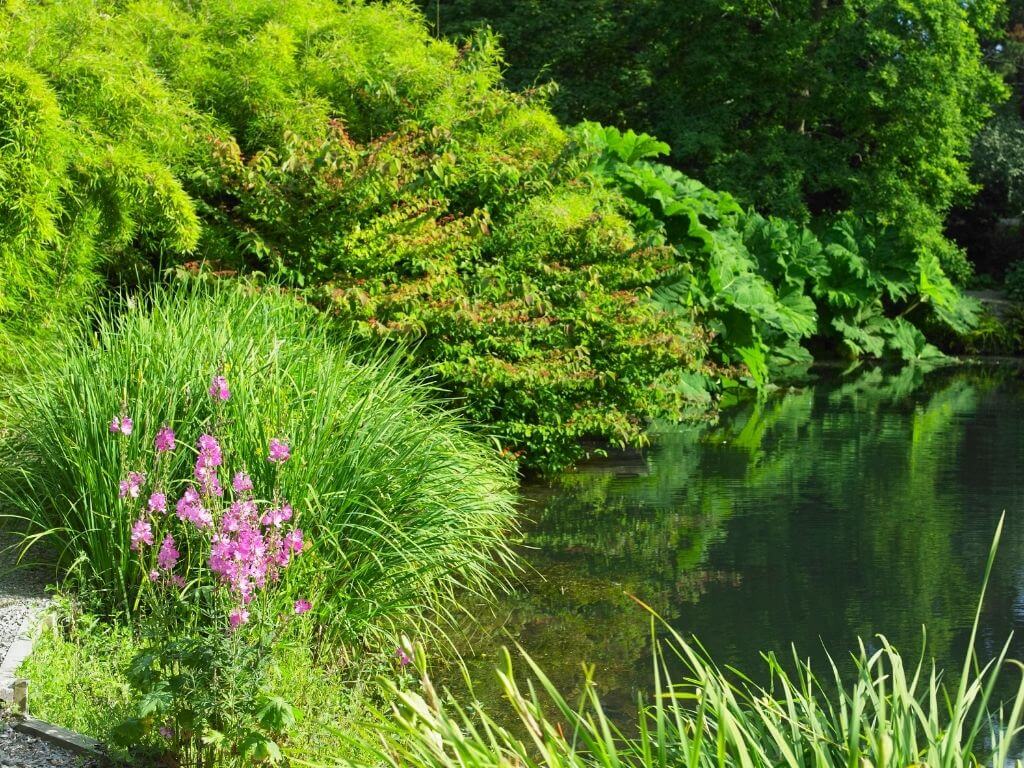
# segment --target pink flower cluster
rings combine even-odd
[[[249,475],[241,471],[234,475],[232,482],[232,488],[236,493],[240,494],[253,490],[253,484]]]
[[[166,513],[167,503],[166,496],[163,492],[156,491],[151,494],[147,503],[147,506],[150,512],[163,514]]]
[[[112,420],[109,426],[109,431],[112,433],[119,433],[128,436],[132,434],[133,430],[133,421],[130,417],[123,416],[115,416]]]
[[[268,457],[268,461],[274,463],[282,463],[286,461],[290,458],[290,447],[283,441],[276,438],[272,438],[269,443]]]
[[[131,532],[131,549],[134,551],[140,551],[143,544],[151,546],[154,540],[152,527],[150,522],[144,519],[139,519],[133,525]]]
[[[211,528],[213,524],[213,514],[203,505],[203,500],[197,491],[189,486],[176,504],[176,516],[184,522],[190,522],[202,529]]]
[[[123,499],[129,497],[133,499],[137,499],[141,492],[141,486],[145,483],[146,477],[143,473],[135,472],[130,472],[127,479],[120,481],[119,488],[119,497]]]
[[[175,505],[176,519],[210,533],[209,567],[221,584],[238,602],[229,615],[229,622],[233,629],[248,621],[250,604],[257,591],[280,579],[281,573],[306,546],[302,530],[296,527],[286,530],[285,526],[293,517],[293,509],[287,502],[263,503],[253,498],[253,479],[243,471],[236,472],[231,480],[232,502],[225,507],[219,473],[224,458],[221,446],[213,435],[205,433],[198,438],[194,475],[195,483],[187,486]],[[131,548],[147,560],[146,548],[154,546],[156,535],[154,528],[166,527],[167,496],[162,490],[152,489],[140,518],[133,524],[130,536]],[[174,534],[165,532],[156,555],[156,569],[147,564],[149,579],[185,588],[185,578],[173,572],[181,557]],[[143,472],[132,472],[118,485],[121,499],[139,499],[147,479]],[[163,424],[155,435],[154,446],[157,456],[174,451],[178,442],[172,428]],[[291,458],[290,447],[283,439],[274,438],[269,441],[267,460],[278,465]],[[224,376],[214,376],[208,392],[213,400],[226,401],[231,395]],[[110,432],[129,435],[133,432],[132,420],[121,414],[110,423]],[[304,599],[294,603],[294,613],[302,614],[311,610],[311,604]],[[158,466],[154,473],[160,480],[161,472]]]
[[[213,378],[208,391],[212,399],[223,401],[227,401],[230,397],[230,393],[225,376],[219,375]]]
[[[250,602],[255,592],[278,578],[281,570],[289,565],[291,559],[302,551],[304,544],[302,531],[295,527],[282,535],[279,522],[290,518],[290,507],[286,516],[279,506],[260,516],[257,504],[250,498],[234,501],[221,517],[217,532],[213,535],[208,565],[221,581],[241,602],[242,609]],[[239,623],[245,623],[240,612]]]
[[[214,437],[208,434],[202,434],[198,441],[198,454],[194,471],[195,476],[206,496],[223,496],[223,491],[217,473],[217,468],[222,464],[222,455],[220,445]]]
[[[175,433],[168,426],[163,426],[157,433],[154,443],[157,453],[174,451],[176,443]]]

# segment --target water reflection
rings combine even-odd
[[[648,457],[594,464],[545,486],[528,486],[525,513],[532,519],[525,552],[536,572],[462,643],[485,700],[497,648],[510,637],[523,645],[565,690],[574,691],[582,663],[593,663],[598,684],[613,711],[628,711],[650,677],[650,638],[644,613],[627,595],[642,599],[682,633],[696,635],[717,661],[756,674],[764,650],[787,655],[791,644],[823,666],[825,649],[840,658],[856,648],[857,638],[883,633],[911,656],[920,648],[922,623],[927,625],[929,651],[942,664],[957,664],[969,631],[987,550],[1000,512],[1007,510],[1007,529],[984,614],[981,642],[992,653],[1024,619],[1024,383],[1016,367],[887,373],[877,370],[855,377],[823,376],[815,384],[730,410],[714,425],[662,428]],[[1013,654],[1024,658],[1024,639],[1016,640]]]

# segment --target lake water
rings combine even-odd
[[[553,482],[524,486],[527,527],[523,552],[532,569],[516,592],[484,615],[481,625],[459,641],[484,701],[497,695],[488,685],[501,643],[519,642],[567,692],[578,690],[582,664],[593,664],[596,683],[611,711],[627,719],[637,693],[650,684],[650,621],[630,594],[652,606],[676,631],[699,638],[719,665],[733,665],[757,680],[762,675],[761,652],[789,653],[792,645],[823,670],[826,652],[845,660],[862,637],[870,648],[882,632],[908,656],[918,656],[926,624],[928,651],[943,666],[959,666],[972,623],[988,549],[1003,510],[1008,518],[982,618],[981,653],[994,653],[1012,630],[1024,628],[1024,374],[1015,366],[856,374],[823,374],[812,384],[727,410],[715,423],[663,429],[645,456],[611,459],[584,467]],[[1013,655],[1024,659],[1024,632],[1013,641]]]

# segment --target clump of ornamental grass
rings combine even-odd
[[[412,655],[422,679],[420,691],[391,689],[400,703],[374,720],[375,737],[361,739],[363,747],[374,750],[382,764],[399,768],[623,768],[811,768],[954,768],[1021,765],[1014,748],[1024,708],[1024,684],[1019,683],[1011,701],[996,705],[993,692],[1007,668],[1019,674],[1021,664],[1007,659],[1009,639],[993,660],[983,664],[974,651],[981,612],[980,601],[968,652],[959,676],[950,680],[922,659],[908,665],[898,650],[881,637],[878,650],[869,653],[861,643],[852,679],[842,674],[834,662],[826,681],[794,653],[792,666],[766,654],[770,683],[761,687],[735,670],[723,670],[698,646],[666,626],[667,642],[654,642],[653,698],[639,699],[635,732],[620,728],[603,708],[589,675],[581,703],[568,702],[534,661],[525,656],[531,681],[524,687],[515,674],[508,651],[497,676],[517,717],[511,722],[500,720],[476,703],[469,707],[437,694],[427,674],[421,651]],[[673,683],[669,661],[686,669],[685,679]],[[994,542],[984,579],[987,585],[996,547]]]
[[[188,286],[165,291],[98,318],[89,338],[66,338],[62,355],[11,393],[11,410],[18,418],[0,440],[0,506],[26,530],[24,549],[44,541],[57,556],[59,569],[92,607],[108,615],[135,617],[141,606],[136,548],[149,537],[135,506],[111,490],[201,519],[203,482],[226,484],[235,477],[200,478],[195,461],[205,453],[194,425],[217,423],[217,448],[245,460],[245,484],[274,489],[289,505],[275,507],[316,544],[294,567],[278,595],[280,608],[309,600],[312,619],[324,632],[345,638],[391,635],[425,621],[436,623],[454,611],[456,590],[491,593],[514,562],[506,538],[514,523],[514,469],[440,404],[437,392],[401,366],[399,353],[357,351],[305,307],[287,296],[244,288]],[[162,452],[161,472],[176,478],[192,476],[197,485],[191,489],[150,488],[147,472],[153,451],[180,441],[190,449]]]

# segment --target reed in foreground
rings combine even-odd
[[[951,681],[920,662],[908,666],[900,652],[882,638],[879,650],[869,654],[862,644],[851,680],[833,665],[828,686],[795,656],[790,672],[773,656],[766,656],[771,684],[761,686],[716,666],[700,648],[669,629],[668,641],[656,647],[651,703],[639,702],[637,732],[627,734],[612,722],[589,683],[581,706],[574,706],[559,693],[537,664],[527,657],[531,681],[525,689],[516,680],[508,652],[498,678],[517,716],[515,723],[503,723],[484,710],[439,697],[426,674],[420,648],[415,654],[423,677],[420,692],[393,690],[401,704],[375,722],[382,735],[375,746],[380,761],[395,768],[549,768],[623,766],[642,768],[904,768],[909,765],[942,768],[989,765],[1001,768],[1015,762],[1014,741],[1020,730],[1024,685],[1005,706],[995,705],[993,692],[1002,672],[1022,666],[1006,659],[1008,644],[994,660],[982,665],[971,650],[957,679]],[[672,682],[666,661],[674,657],[688,670],[682,683]],[[970,643],[973,649],[980,615],[980,605]],[[994,543],[985,578],[987,583],[995,550]]]
[[[139,602],[138,558],[132,548],[138,512],[131,498],[144,491],[147,463],[170,431],[182,448],[161,454],[167,477],[191,477],[202,424],[214,424],[225,451],[248,458],[244,468],[257,488],[275,481],[312,545],[286,581],[281,604],[307,599],[320,625],[349,638],[409,629],[412,622],[454,610],[453,590],[491,591],[511,557],[505,538],[514,520],[514,470],[440,405],[435,392],[401,367],[397,354],[353,350],[308,309],[287,297],[233,288],[211,289],[200,286],[157,292],[149,302],[100,319],[91,340],[69,338],[65,354],[11,394],[12,427],[0,440],[0,505],[27,527],[26,547],[43,538],[57,551],[62,568],[103,613],[131,616]],[[296,458],[283,465],[272,453],[284,445]],[[168,494],[166,508],[173,511],[178,497]]]

